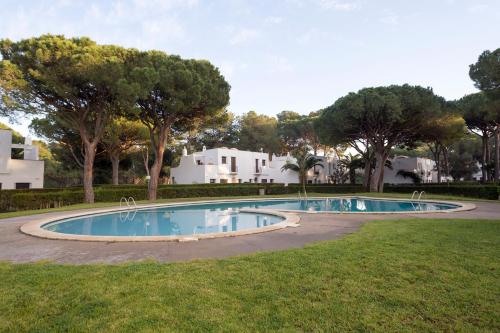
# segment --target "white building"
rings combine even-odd
[[[31,140],[28,138],[25,139],[25,144],[12,144],[12,132],[9,130],[0,130],[0,189],[13,189],[36,188],[43,188],[44,172],[44,161],[39,160],[38,151],[38,147],[32,144]],[[22,153],[23,159],[12,159],[12,149],[21,149]]]
[[[233,148],[215,148],[193,153],[188,155],[186,149],[183,149],[183,153],[178,167],[172,168],[171,172],[172,182],[178,184],[215,183],[299,183],[298,174],[290,170],[281,171],[281,167],[288,161],[294,161],[294,158],[289,155],[283,156],[277,156],[273,154],[270,159],[269,154],[262,152],[243,151]],[[309,171],[308,176],[308,182],[313,183],[327,183],[330,157],[319,157],[324,160],[325,168],[317,167]]]
[[[412,178],[405,178],[399,175],[397,175],[398,171],[403,170],[408,172],[412,172],[420,176],[423,183],[437,182],[437,172],[435,169],[435,163],[432,159],[418,157],[396,156],[391,160],[392,166],[392,170],[386,166],[384,170],[384,183],[395,184],[400,184],[413,183]]]

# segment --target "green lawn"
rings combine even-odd
[[[87,332],[226,331],[280,331],[435,332],[500,332],[500,221],[407,219],[369,223],[358,232],[340,240],[317,243],[301,249],[252,255],[223,260],[207,260],[176,264],[161,264],[150,262],[119,265],[95,265],[73,266],[44,263],[15,265],[0,263],[0,331],[9,332]]]

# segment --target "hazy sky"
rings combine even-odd
[[[294,110],[304,114],[331,105],[340,96],[367,86],[372,86],[407,83],[433,87],[436,93],[452,100],[475,90],[468,76],[468,65],[474,62],[483,50],[500,48],[500,0],[468,1],[462,0],[337,0],[131,0],[127,1],[55,0],[22,1],[1,0],[0,25],[0,38],[20,39],[45,33],[62,34],[69,36],[87,36],[101,43],[110,43],[142,49],[157,49],[187,58],[204,58],[218,66],[232,87],[229,110],[237,114],[251,110],[272,115],[284,110]],[[26,125],[13,126],[26,134]]]

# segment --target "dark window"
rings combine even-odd
[[[274,183],[274,179],[270,179],[270,183]]]
[[[308,180],[307,182],[308,184],[312,184],[312,180]]]
[[[222,156],[222,164],[227,164],[227,157],[226,156]]]
[[[263,183],[267,183],[267,179],[262,179],[261,182]]]
[[[252,183],[252,179],[249,179],[249,183]]]
[[[236,157],[231,157],[231,172],[235,173],[236,171],[237,173],[236,158]]]
[[[259,173],[259,159],[255,159],[255,172],[258,173]]]
[[[196,160],[197,164],[198,165],[202,165],[202,164],[201,160]]]
[[[210,179],[210,183],[215,183],[216,181],[216,179]]]
[[[220,183],[226,184],[227,182],[228,184],[228,180],[226,179],[220,179]]]
[[[238,183],[242,183],[242,179],[238,179]],[[0,190],[1,188],[1,183],[0,185]]]
[[[30,183],[16,183],[15,186],[16,189],[29,189],[30,187]]]
[[[262,161],[262,166],[265,166],[266,165],[266,161],[264,158]]]
[[[255,184],[256,183],[258,182],[258,178],[256,176],[254,179]]]

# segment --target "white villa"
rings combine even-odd
[[[263,152],[243,151],[233,148],[224,148],[204,149],[200,152],[195,152],[190,155],[184,147],[179,165],[171,169],[171,179],[174,184],[230,183],[282,183],[286,184],[299,182],[298,174],[290,170],[282,171],[281,169],[287,161],[295,162],[295,158],[288,154],[283,156],[270,155]],[[411,178],[405,178],[397,174],[399,170],[411,171],[419,175],[424,183],[437,182],[437,173],[435,169],[435,163],[432,159],[417,157],[397,156],[392,159],[392,169],[386,167],[384,171],[384,182],[392,184],[409,184],[414,182]],[[335,156],[328,155],[326,156],[317,156],[322,162],[323,167],[317,167],[308,171],[307,184],[322,184],[331,182],[331,178],[338,160]]]
[[[219,183],[299,183],[298,173],[290,170],[282,171],[281,169],[287,160],[293,161],[295,159],[289,155],[281,156],[272,155],[262,152],[243,151],[233,148],[221,148],[207,149],[203,148],[202,152],[197,152],[188,155],[184,147],[180,163],[178,167],[172,168],[171,172],[172,182],[176,184]],[[327,183],[333,161],[333,157],[322,157],[323,163],[323,168],[318,167],[309,171],[308,178],[308,183]]]
[[[44,174],[44,161],[39,160],[38,147],[32,144],[31,139],[26,138],[24,144],[12,144],[12,131],[0,129],[0,189],[16,189],[39,188],[43,188]],[[23,159],[12,159],[12,149],[22,149]]]
[[[396,156],[391,160],[392,164],[392,170],[386,166],[384,170],[384,183],[399,184],[413,183],[412,178],[404,178],[396,173],[401,170],[413,172],[421,177],[423,183],[437,182],[437,172],[435,169],[435,163],[432,159],[418,157]]]

